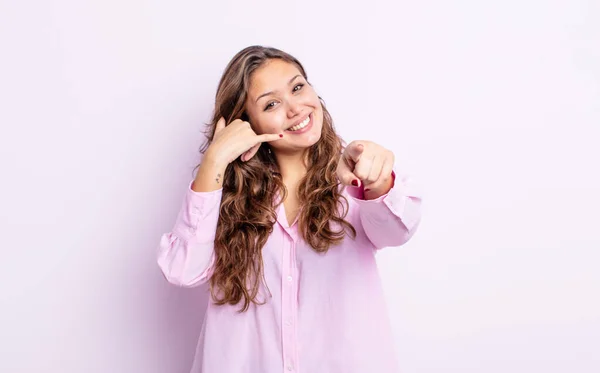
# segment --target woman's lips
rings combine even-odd
[[[313,124],[313,114],[312,112],[309,116],[309,122],[304,128],[294,131],[288,130],[284,131],[290,134],[299,134],[309,131]]]

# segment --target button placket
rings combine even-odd
[[[294,323],[296,316],[295,288],[298,280],[294,271],[295,264],[294,251],[295,243],[293,237],[286,237],[282,258],[282,312],[281,316],[282,326],[283,359],[285,370],[290,371],[297,370],[297,344]]]
[[[298,363],[297,329],[296,331],[297,324],[298,300],[297,298],[299,282],[299,276],[297,268],[296,255],[296,250],[297,236],[294,236],[291,244],[290,257],[291,255],[290,266],[290,271],[292,274],[293,280],[291,283],[291,290],[289,304],[291,312],[288,320],[289,324],[288,329],[293,341],[293,348],[291,352],[292,356],[292,363],[289,368],[298,372]]]

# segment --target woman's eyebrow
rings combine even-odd
[[[256,100],[257,103],[259,99],[265,96],[267,96],[273,93],[274,93],[274,91],[271,91],[264,93],[259,96]],[[302,76],[303,75],[299,74],[295,76],[288,82],[288,85],[292,83],[295,79]]]

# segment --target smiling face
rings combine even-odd
[[[284,133],[283,139],[269,143],[273,150],[286,153],[295,153],[304,150],[313,145],[320,139],[323,122],[323,111],[319,97],[303,76],[299,69],[293,64],[280,59],[272,59],[253,72],[245,105],[245,111],[254,130],[257,134],[273,133]]]

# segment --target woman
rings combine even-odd
[[[190,287],[209,282],[211,294],[192,372],[217,373],[279,373],[283,372],[330,373],[395,372],[397,368],[390,328],[374,254],[383,247],[403,245],[414,233],[420,220],[420,198],[408,178],[393,174],[394,154],[371,141],[354,141],[345,146],[334,130],[332,120],[322,101],[308,81],[304,68],[297,59],[278,49],[253,46],[241,50],[226,67],[217,90],[214,114],[197,174],[186,192],[182,208],[172,231],[163,235],[159,246],[158,263],[167,280],[178,286]]]

